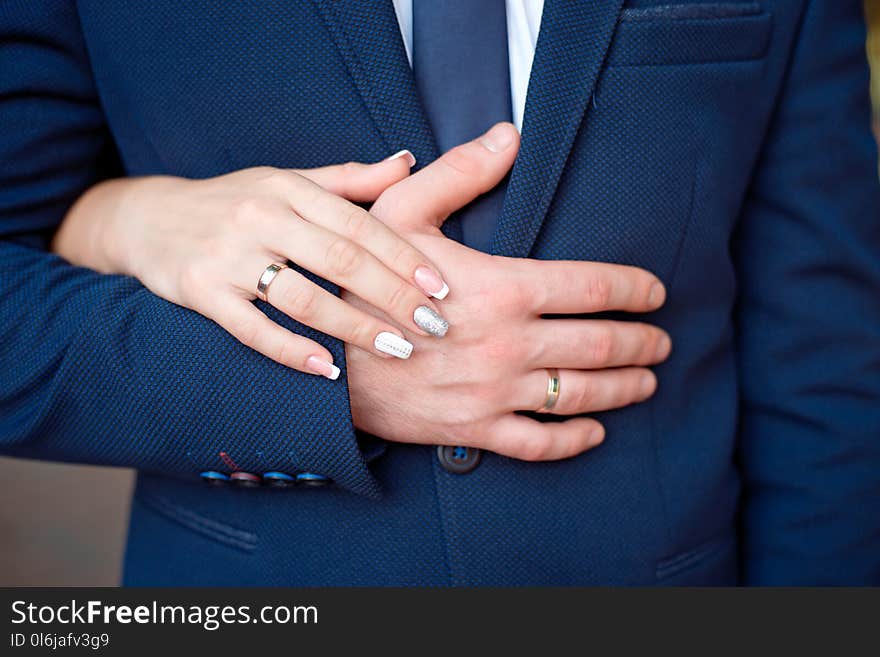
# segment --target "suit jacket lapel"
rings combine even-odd
[[[417,159],[416,170],[435,160],[440,154],[420,100],[412,71],[407,58],[392,1],[370,2],[358,0],[314,0],[317,5],[374,122],[386,145],[389,154],[408,148]],[[461,242],[463,229],[455,216],[443,224],[443,232],[451,238]]]
[[[592,0],[588,1],[546,0],[530,80],[524,119],[521,147],[511,177],[501,216],[493,240],[492,253],[515,257],[528,257],[553,197],[576,134],[588,109],[599,72],[611,41],[623,0]]]
[[[357,0],[314,0],[317,5],[376,126],[385,141],[390,154],[404,148],[411,150],[419,163],[428,163],[437,157],[437,147],[419,99],[413,75],[406,54],[392,2],[387,0],[381,2]]]

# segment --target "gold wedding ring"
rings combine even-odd
[[[268,302],[267,294],[269,286],[274,280],[278,273],[287,268],[287,265],[282,263],[274,263],[265,268],[258,281],[256,291],[258,298],[265,302]]]
[[[553,409],[557,402],[560,394],[560,381],[558,368],[548,368],[547,371],[548,377],[548,381],[546,397],[543,407],[539,410],[547,412]]]

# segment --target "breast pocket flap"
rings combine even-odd
[[[679,65],[745,61],[760,59],[766,54],[772,27],[772,15],[762,10],[759,3],[743,2],[660,6],[623,10],[608,58],[607,66]]]

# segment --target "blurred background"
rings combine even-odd
[[[133,473],[127,470],[66,465],[0,458],[0,586],[42,585],[67,586],[107,586],[119,584],[129,504],[133,484]],[[868,41],[868,50],[875,73],[872,80],[875,134],[880,138],[880,0],[867,0],[866,9],[871,30]]]
[[[868,55],[871,62],[873,73],[871,86],[874,106],[874,128],[875,134],[880,142],[880,0],[866,0],[865,5],[869,26],[868,49]]]

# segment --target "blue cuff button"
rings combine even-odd
[[[273,471],[274,472],[268,472],[263,474],[263,481],[268,487],[279,488],[286,488],[296,484],[296,478],[286,473]]]
[[[229,476],[219,472],[211,471],[206,471],[199,474],[202,480],[210,485],[217,486],[226,485],[230,480]]]
[[[298,483],[301,485],[309,487],[317,487],[324,486],[330,483],[330,479],[321,475],[312,473],[299,473],[296,478]]]
[[[235,472],[230,475],[231,482],[240,487],[247,488],[251,488],[259,486],[261,482],[261,478],[259,476],[245,472]]]

